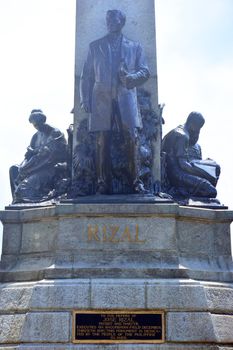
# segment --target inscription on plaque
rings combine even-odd
[[[73,342],[76,343],[160,343],[164,342],[164,312],[160,311],[101,311],[87,311],[81,310],[79,311],[74,311],[73,316]]]

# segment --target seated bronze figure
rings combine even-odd
[[[165,160],[165,169],[163,181],[164,183],[164,190],[170,194],[175,198],[185,198],[198,197],[203,199],[206,198],[215,198],[217,194],[216,187],[220,172],[220,167],[216,162],[210,159],[202,160],[201,147],[197,143],[200,131],[206,121],[200,113],[195,112],[191,112],[188,117],[184,125],[181,125],[170,131],[162,140],[162,155]]]
[[[61,185],[67,158],[67,144],[64,136],[58,129],[54,128],[46,123],[46,117],[40,109],[32,110],[28,121],[38,130],[33,136],[24,158],[23,162],[19,165],[15,165],[10,168],[10,180],[13,199],[13,203],[25,203],[45,201],[54,197],[56,191],[56,187]]]

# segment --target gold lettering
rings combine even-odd
[[[113,225],[111,226],[103,225],[102,228],[102,233],[98,225],[88,225],[88,242],[94,241],[101,242],[117,243],[122,242],[138,243],[142,244],[146,242],[146,238],[145,240],[141,240],[139,236],[139,226],[137,223],[135,226],[135,235],[134,233],[130,231],[130,227],[126,226],[123,232],[120,237],[120,239],[118,239],[117,234],[120,233],[120,226]],[[108,230],[110,231],[108,234]]]
[[[139,226],[140,225],[136,224],[136,228],[135,241],[137,243],[144,243],[147,241],[145,240],[139,240]]]
[[[90,225],[88,225],[88,241],[97,240],[95,241],[100,241],[100,239],[98,235],[98,225],[95,225],[94,227]]]
[[[118,240],[114,240],[115,237],[119,229],[119,226],[110,226],[111,234],[111,238],[110,236],[109,242],[116,243],[120,242],[119,241],[119,238]]]
[[[131,237],[130,230],[128,226],[127,225],[121,237],[120,241],[123,242],[125,241],[125,239],[129,241],[127,242],[133,242],[131,239]]]
[[[108,241],[107,232],[107,228],[104,224],[103,229],[103,242],[107,242]]]

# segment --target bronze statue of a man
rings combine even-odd
[[[205,122],[204,118],[199,112],[191,112],[188,117],[184,125],[181,125],[170,131],[162,140],[162,151],[166,156],[166,172],[170,185],[170,190],[168,187],[168,192],[175,197],[181,197],[186,198],[197,197],[205,199],[211,198],[215,198],[217,194],[216,187],[220,172],[220,166],[214,161],[210,159],[202,160],[201,147],[197,142],[199,137],[200,131]]]
[[[89,132],[96,132],[96,167],[98,186],[96,192],[102,194],[107,193],[111,193],[111,158],[110,154],[111,146],[111,132],[113,128],[121,133],[126,144],[126,149],[128,161],[130,178],[129,181],[133,192],[143,192],[144,188],[142,183],[139,178],[139,171],[137,163],[138,143],[137,129],[141,127],[141,117],[138,109],[136,87],[144,83],[149,77],[149,71],[146,63],[141,45],[137,42],[127,39],[122,33],[122,29],[126,21],[125,15],[120,10],[108,10],[106,18],[108,34],[102,38],[93,42],[89,46],[89,50],[87,58],[82,71],[80,87],[81,106],[89,115]]]

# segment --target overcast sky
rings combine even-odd
[[[165,122],[164,133],[184,122],[188,114],[193,110],[200,111],[206,119],[206,123],[201,132],[200,142],[204,157],[211,157],[221,164],[222,172],[218,187],[218,198],[226,205],[233,209],[233,192],[232,188],[233,166],[233,158],[232,154],[233,144],[232,112],[233,50],[232,38],[233,32],[233,0],[156,0],[156,19],[159,98],[160,103],[165,103],[164,116]],[[1,45],[0,68],[1,115],[0,142],[0,157],[1,161],[0,178],[1,189],[0,198],[0,209],[11,202],[10,188],[8,178],[8,170],[10,165],[21,162],[34,130],[27,120],[32,108],[42,108],[48,118],[49,123],[64,131],[73,120],[70,111],[73,107],[74,81],[75,0],[0,0],[0,39]]]

